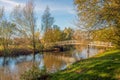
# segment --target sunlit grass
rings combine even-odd
[[[96,55],[95,57],[80,61],[75,63],[67,68],[66,70],[55,73],[51,75],[51,79],[49,80],[120,80],[120,50],[116,50],[108,52],[107,52]]]

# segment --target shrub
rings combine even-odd
[[[45,69],[40,70],[39,67],[35,66],[33,66],[30,70],[26,71],[24,71],[26,72],[22,74],[20,78],[22,80],[40,80],[41,77],[47,74]]]

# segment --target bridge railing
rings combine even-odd
[[[103,42],[97,41],[93,41],[92,43],[91,41],[89,45],[94,46],[104,46],[109,47],[113,47],[112,43],[110,42]]]
[[[59,41],[59,42],[53,42],[53,43],[45,43],[51,46],[58,45],[59,47],[60,45],[80,45],[85,43],[80,42],[80,41],[77,41],[77,40],[67,40],[67,41]],[[112,43],[111,42],[101,42],[101,41],[94,41],[89,43],[88,45],[91,45],[91,46],[106,46],[106,47],[113,47]],[[87,45],[87,44],[86,45]]]

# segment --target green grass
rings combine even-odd
[[[113,51],[107,52],[99,54],[91,58],[84,60],[82,60],[73,64],[74,65],[68,66],[68,68],[66,70],[57,72],[58,73],[51,74],[50,80],[120,80],[120,50],[115,50]]]

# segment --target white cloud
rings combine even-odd
[[[11,0],[0,0],[0,2],[1,2],[13,5],[16,6],[14,5],[18,5],[20,4],[16,2]]]
[[[5,9],[5,11],[10,12],[15,6],[20,5],[25,5],[22,3],[16,2],[12,0],[0,0],[0,5],[4,7]]]

